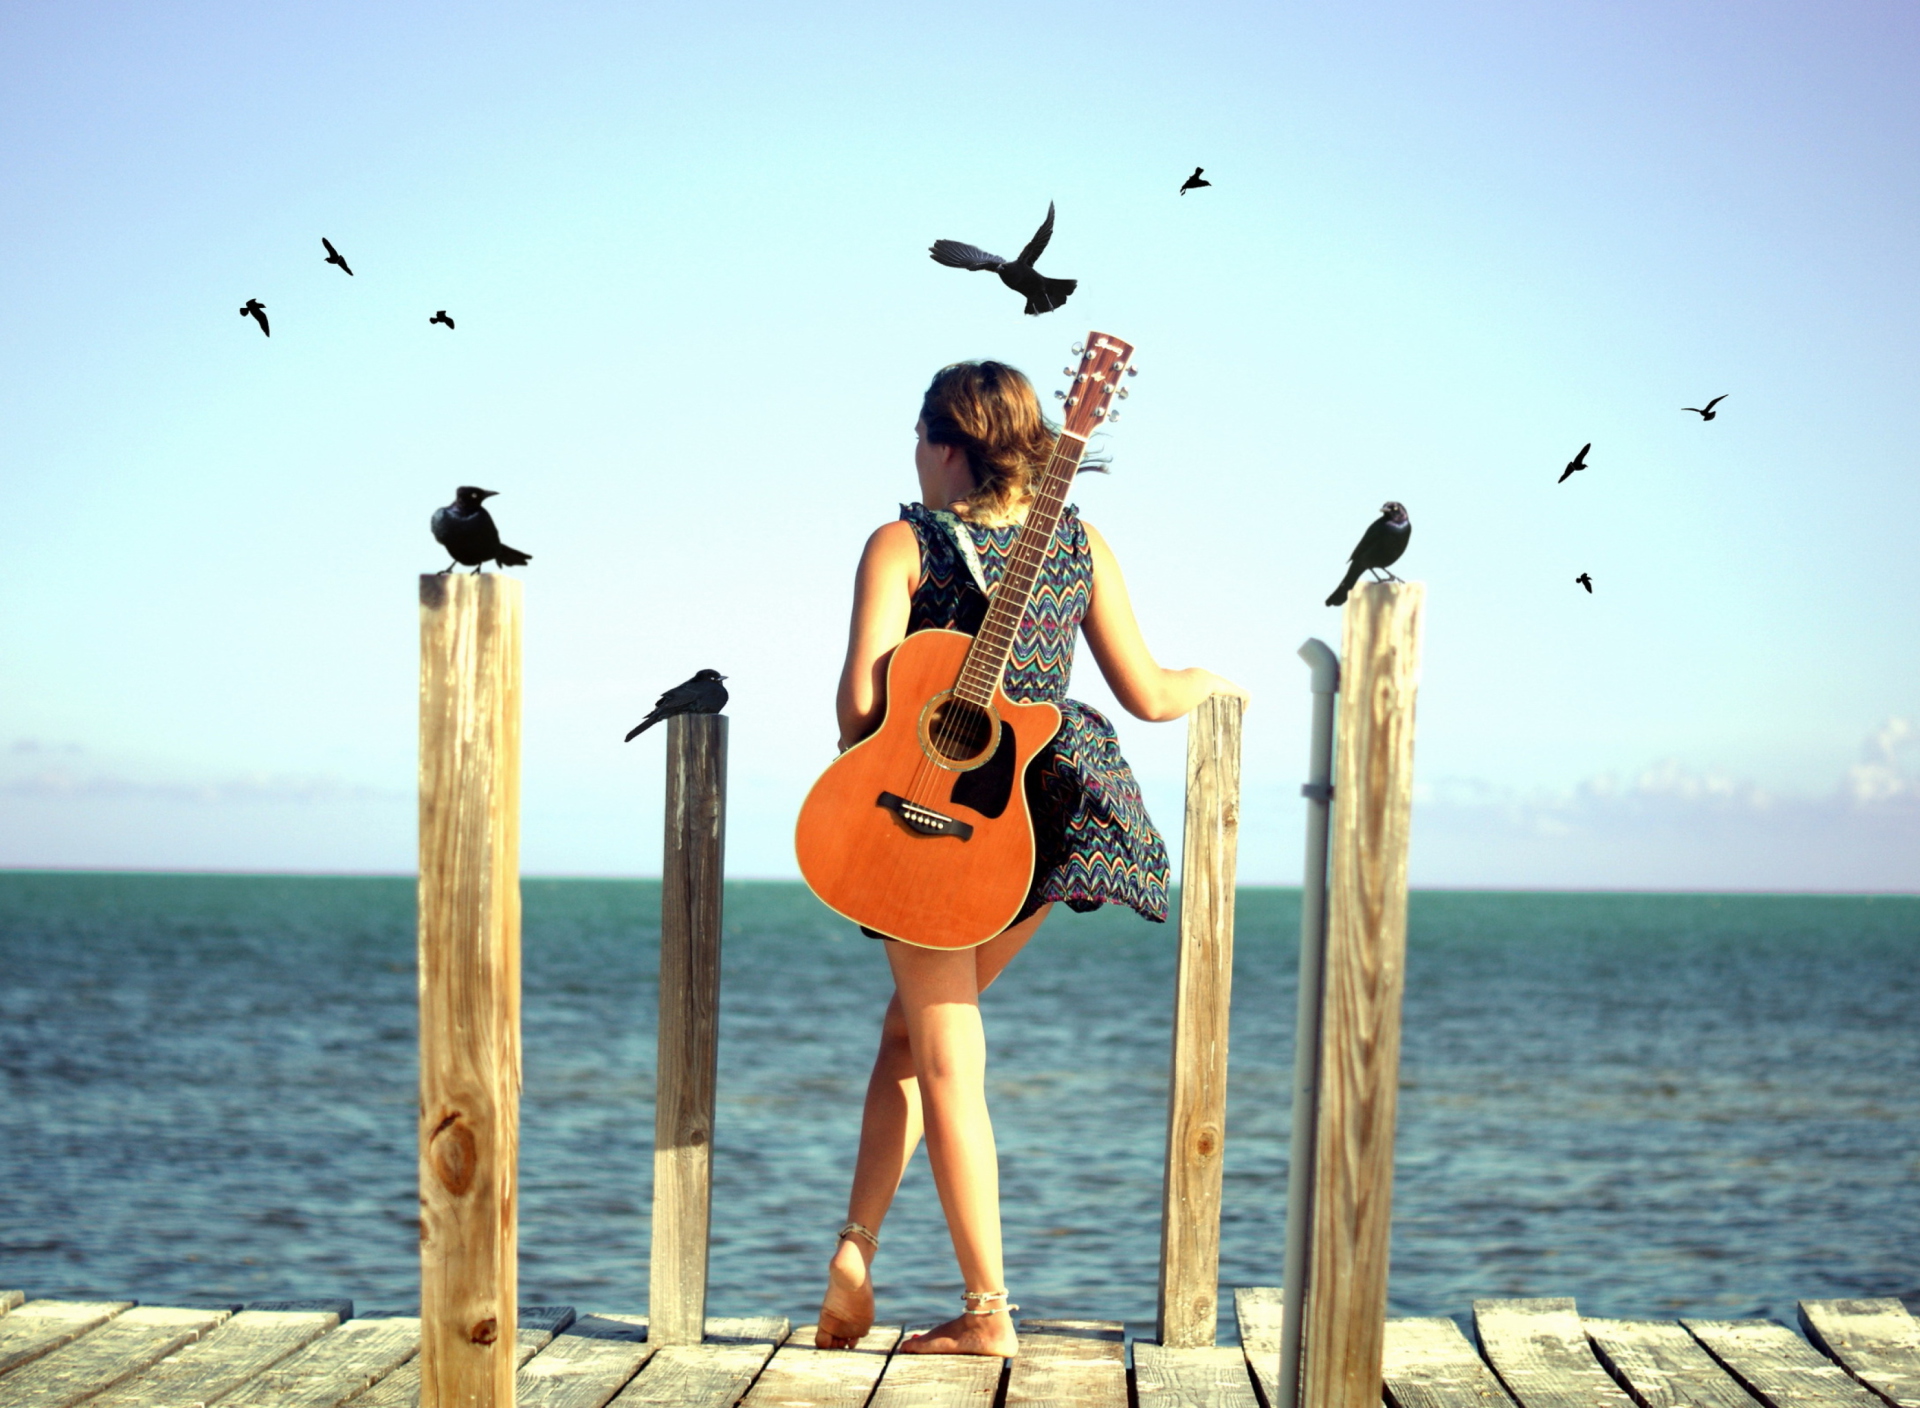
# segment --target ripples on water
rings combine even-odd
[[[1796,1297],[1920,1295],[1920,899],[1420,893],[1412,898],[1391,1289],[1395,1313],[1459,1313],[1481,1295],[1575,1295],[1589,1314],[1791,1317]],[[0,1282],[44,1295],[129,1294],[148,1300],[353,1295],[365,1312],[417,1303],[413,891],[409,880],[0,874]],[[1011,1284],[1028,1313],[1153,1321],[1174,934],[1120,913],[1056,916],[986,1000]],[[711,1299],[714,1313],[812,1314],[845,1194],[864,1081],[887,988],[883,955],[793,885],[741,884],[728,889]],[[532,880],[525,885],[525,1086],[522,1121],[521,1301],[643,1310],[650,1188],[658,884]],[[1247,891],[1239,904],[1222,1269],[1224,1285],[1277,1283],[1282,1239],[1298,898],[1287,891]],[[887,1319],[945,1318],[960,1288],[923,1158],[908,1175],[876,1272]]]

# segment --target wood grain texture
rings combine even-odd
[[[1687,1319],[1680,1322],[1728,1371],[1769,1408],[1885,1408],[1883,1400],[1785,1326],[1770,1320],[1712,1321]]]
[[[417,1354],[420,1322],[416,1316],[351,1320],[226,1396],[220,1408],[335,1408],[393,1372]]]
[[[869,1408],[991,1408],[997,1399],[1007,1361],[993,1357],[896,1353],[890,1358],[874,1396],[869,1401]],[[928,1326],[908,1328],[906,1335],[922,1333]]]
[[[896,1326],[875,1326],[852,1350],[822,1350],[813,1347],[816,1326],[807,1325],[796,1328],[789,1340],[776,1351],[744,1400],[743,1408],[863,1408],[877,1384],[902,1331]]]
[[[705,1326],[719,1010],[728,719],[723,715],[680,715],[668,720],[665,829],[660,950],[656,1125],[648,1309],[651,1339],[657,1345],[700,1343]]]
[[[1310,1251],[1302,1313],[1301,1401],[1317,1408],[1377,1408],[1381,1395],[1399,1050],[1415,719],[1424,588],[1421,584],[1366,584],[1353,591],[1344,611],[1340,698],[1335,756],[1330,879],[1315,1120]]]
[[[0,1316],[3,1316],[24,1303],[25,1299],[24,1291],[17,1289],[2,1289],[0,1293]]]
[[[1535,1299],[1483,1299],[1474,1301],[1475,1325],[1482,1353],[1521,1408],[1632,1408],[1632,1402],[1596,1359],[1572,1298],[1539,1298]]]
[[[1278,1385],[1284,1302],[1282,1289],[1277,1287],[1241,1287],[1234,1290],[1234,1304],[1242,1351],[1263,1402],[1270,1408],[1278,1401]]]
[[[245,1311],[308,1311],[331,1312],[342,1325],[353,1318],[354,1304],[351,1298],[337,1297],[326,1298],[259,1300],[245,1302],[239,1309]]]
[[[774,1350],[772,1343],[726,1345],[664,1345],[657,1349],[643,1369],[612,1402],[620,1408],[673,1404],[673,1408],[733,1408],[746,1393]]]
[[[513,1365],[517,1369],[548,1344],[554,1336],[572,1322],[574,1313],[571,1307],[522,1307],[518,1308]],[[352,1408],[418,1408],[421,1394],[421,1365],[416,1354],[350,1401]]]
[[[520,1368],[516,1377],[516,1408],[602,1408],[637,1374],[652,1352],[645,1323],[640,1317],[589,1315],[577,1319]]]
[[[243,1310],[206,1334],[91,1399],[92,1408],[197,1408],[220,1400],[339,1325],[339,1316],[330,1312],[292,1312]]]
[[[757,1344],[778,1345],[790,1338],[791,1322],[787,1317],[759,1316],[741,1317],[708,1317],[705,1325],[704,1342],[708,1344]]]
[[[421,1082],[419,1145],[422,1280],[420,1365],[424,1408],[504,1408],[512,1403],[517,1281],[517,1155],[520,1082],[520,901],[518,859],[521,722],[522,584],[495,572],[420,578],[419,943]]]
[[[1188,1348],[1214,1345],[1217,1331],[1220,1216],[1224,1150],[1243,703],[1237,696],[1214,695],[1202,701],[1189,716],[1178,970],[1176,985],[1158,1296],[1158,1338],[1163,1345]]]
[[[1678,1323],[1670,1321],[1650,1322],[1584,1318],[1582,1323],[1600,1362],[1642,1408],[1760,1408],[1755,1399]]]
[[[5,1374],[66,1344],[130,1308],[133,1301],[77,1301],[44,1299],[29,1302],[0,1320],[0,1374]]]
[[[1246,1362],[1240,1350],[1214,1347],[1186,1348],[1167,1347],[1137,1339],[1133,1346],[1135,1388],[1139,1408],[1260,1408]]]
[[[1005,1408],[1129,1408],[1124,1326],[1121,1322],[1035,1319],[1019,1322],[1020,1352],[1010,1363],[1004,1401]]]
[[[1394,1408],[1513,1408],[1511,1398],[1453,1320],[1443,1317],[1390,1318],[1386,1323],[1383,1345],[1383,1381],[1387,1402]]]
[[[1807,1337],[1895,1408],[1920,1408],[1920,1325],[1897,1298],[1802,1300],[1798,1306],[1799,1321]]]
[[[34,1360],[0,1380],[0,1400],[9,1408],[63,1408],[95,1395],[142,1371],[222,1324],[230,1316],[228,1311],[161,1307],[135,1307],[120,1314],[77,1339]]]

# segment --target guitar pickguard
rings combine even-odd
[[[1008,804],[1014,779],[1016,752],[1014,729],[1003,719],[999,744],[993,756],[985,764],[958,775],[950,797],[954,803],[966,806],[991,819],[1001,817]]]

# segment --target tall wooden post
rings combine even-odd
[[[698,1344],[704,1337],[711,1192],[711,1146],[715,1117],[724,856],[727,719],[721,715],[680,715],[669,719],[660,964],[654,1191],[650,1258],[649,1341],[656,1344]]]
[[[1173,1349],[1212,1346],[1216,1337],[1220,1225],[1243,703],[1237,696],[1211,695],[1194,710],[1189,722],[1184,851],[1180,903],[1180,935],[1163,1207],[1158,1319],[1158,1342]]]
[[[517,1276],[517,1126],[520,1083],[520,902],[518,864],[522,625],[521,583],[499,574],[422,576],[419,797],[418,966],[420,1010],[421,1408],[510,1408],[514,1401]]]
[[[1299,1408],[1380,1408],[1404,962],[1413,751],[1424,585],[1374,582],[1354,590],[1345,609],[1333,799],[1331,882],[1323,975],[1319,1078]]]

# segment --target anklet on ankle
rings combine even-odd
[[[838,1239],[843,1240],[850,1236],[856,1236],[866,1241],[876,1253],[880,1245],[877,1235],[858,1221],[849,1221],[839,1230]]]
[[[1004,1311],[1010,1312],[1021,1308],[1008,1299],[1009,1292],[1003,1289],[998,1291],[978,1292],[965,1292],[962,1299],[965,1304],[963,1314],[973,1316],[988,1316]],[[1004,1303],[997,1305],[983,1304],[996,1300]]]

